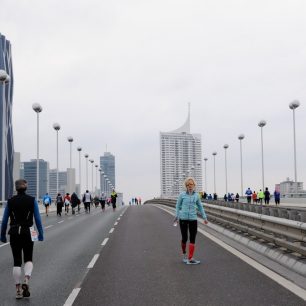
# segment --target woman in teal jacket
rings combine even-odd
[[[182,237],[181,244],[183,255],[183,261],[187,264],[198,264],[201,262],[194,259],[193,256],[195,248],[195,240],[197,232],[197,209],[199,210],[204,220],[204,224],[208,223],[206,215],[198,193],[194,191],[196,186],[196,181],[190,177],[185,180],[186,191],[180,194],[177,200],[176,207],[176,219],[179,220],[180,228]],[[189,231],[190,240],[189,247],[189,253],[187,259],[186,249],[186,245],[188,238],[188,229]]]

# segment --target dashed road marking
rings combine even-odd
[[[116,220],[119,221],[121,218],[120,217]]]
[[[5,243],[1,245],[0,244],[0,248],[5,246],[9,244],[8,242],[6,243]]]
[[[64,220],[57,222],[59,224],[64,222]]]
[[[50,225],[46,227],[44,228],[47,229],[53,227],[55,225]]]
[[[95,254],[91,261],[87,267],[88,269],[93,268],[93,267],[97,260],[99,256],[99,254]]]
[[[111,231],[110,229],[109,233],[113,233],[114,229],[115,228],[111,228]]]
[[[115,222],[114,225],[115,226],[119,223],[117,222]]]
[[[100,245],[105,246],[109,239],[110,238],[105,238],[102,243],[102,244]]]
[[[73,303],[81,289],[82,288],[77,288],[73,289],[71,293],[65,303],[64,306],[69,306],[73,305]]]

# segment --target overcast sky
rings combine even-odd
[[[91,0],[0,0],[0,31],[12,43],[14,76],[13,126],[15,151],[21,152],[21,161],[27,161],[36,157],[36,116],[31,106],[34,102],[40,103],[43,108],[40,118],[40,157],[50,162],[50,168],[56,168],[56,134],[52,127],[53,122],[60,123],[60,171],[69,167],[69,146],[66,136],[73,136],[73,165],[78,166],[78,145],[97,162],[107,147],[116,157],[117,190],[124,193],[126,202],[131,196],[141,196],[144,200],[160,194],[160,172],[159,131],[172,131],[185,123],[189,101],[191,103],[191,132],[202,134],[203,158],[207,157],[208,192],[213,192],[213,165],[212,152],[217,150],[216,165],[217,193],[225,193],[224,144],[230,144],[227,151],[229,191],[240,192],[240,159],[238,134],[244,133],[243,147],[244,187],[261,188],[261,154],[259,121],[263,119],[267,121],[264,131],[265,183],[273,190],[275,183],[294,177],[292,112],[287,105],[296,98],[302,103],[296,112],[298,181],[306,181],[306,1],[302,0],[153,0],[121,0],[113,1]],[[85,157],[83,160],[83,182],[85,182]]]

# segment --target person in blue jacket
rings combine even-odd
[[[32,262],[34,241],[36,240],[43,241],[44,238],[43,233],[43,229],[39,212],[38,204],[34,197],[32,197],[26,194],[27,186],[27,181],[23,179],[20,179],[15,182],[16,193],[18,194],[9,199],[3,215],[1,230],[1,241],[6,244],[7,240],[6,234],[8,221],[10,217],[10,228],[8,232],[10,236],[10,244],[12,251],[14,261],[13,276],[16,286],[16,298],[19,299],[30,296],[29,283],[33,268],[33,262]],[[24,280],[21,285],[21,278],[22,254],[24,261]],[[33,217],[34,217],[38,233],[38,238],[33,227]]]
[[[185,180],[186,191],[181,193],[177,199],[176,208],[176,220],[179,220],[180,227],[182,239],[181,240],[181,245],[183,256],[183,261],[187,264],[198,264],[201,262],[199,260],[195,260],[193,257],[195,249],[195,242],[197,231],[197,209],[199,210],[204,220],[204,224],[208,223],[206,215],[198,193],[195,190],[196,184],[195,180],[191,176]],[[188,258],[186,252],[186,246],[188,238],[188,230],[190,239]]]
[[[52,202],[52,200],[48,193],[46,193],[43,198],[43,203],[45,207],[46,212],[46,216],[48,216],[49,205],[50,206]]]

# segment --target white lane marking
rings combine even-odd
[[[306,301],[306,290],[300,287],[271,270],[244,254],[240,252],[224,242],[212,235],[198,228],[198,232],[199,232],[214,242],[222,247],[254,268],[274,281],[280,285],[293,293],[299,297]],[[165,209],[158,207],[165,211],[174,216],[175,214]]]
[[[0,244],[0,248],[5,246],[9,244],[9,242],[5,243],[1,245]]]
[[[55,225],[50,225],[46,227],[44,228],[47,229],[53,227]]]
[[[116,220],[119,221],[121,218],[120,217]]]
[[[110,238],[105,238],[102,243],[102,244],[100,245],[105,246],[109,239]]]
[[[57,222],[59,224],[64,222],[64,220]]]
[[[73,289],[71,293],[65,303],[64,306],[69,306],[73,305],[74,301],[76,298],[81,289],[82,288],[76,288],[74,289]]]
[[[118,222],[116,222],[115,221],[114,226],[118,225]]]
[[[115,228],[111,228],[111,231],[110,229],[109,233],[113,233],[114,229]]]
[[[97,260],[99,256],[99,254],[95,254],[91,261],[87,267],[89,270],[89,268],[93,268],[93,267]]]

